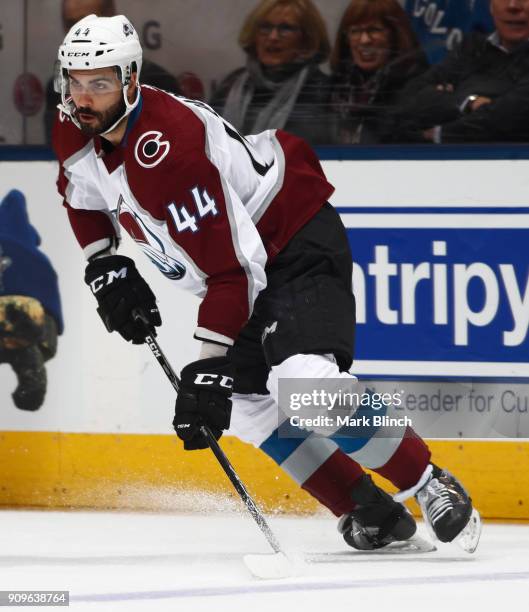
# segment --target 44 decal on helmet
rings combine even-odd
[[[90,28],[86,28],[83,32],[82,28],[78,28],[74,33],[75,36],[80,36],[81,34],[85,36],[88,36],[90,32]]]

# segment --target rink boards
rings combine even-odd
[[[47,432],[3,432],[0,436],[1,506],[77,507],[173,510],[185,512],[205,512],[200,497],[192,494],[198,490],[213,494],[226,494],[227,505],[235,503],[233,489],[209,451],[185,453],[173,435],[51,433]],[[453,471],[471,491],[475,505],[485,517],[509,520],[527,520],[529,503],[529,442],[431,441],[429,444],[436,462]],[[243,480],[258,502],[269,512],[306,513],[321,511],[321,507],[270,460],[257,450],[232,438],[224,438],[221,443]],[[387,490],[392,490],[385,481],[374,476]],[[418,507],[413,502],[408,506],[417,513]]]
[[[494,398],[516,388],[511,416],[516,423],[486,441],[471,428],[462,432],[464,440],[438,440],[431,443],[436,462],[458,473],[485,516],[510,519],[529,519],[529,444],[526,440],[529,364],[524,308],[529,297],[527,261],[522,256],[529,233],[529,212],[527,206],[529,161],[377,161],[323,162],[326,170],[337,191],[332,201],[342,214],[357,261],[356,282],[360,304],[356,372],[380,384],[392,375],[416,395],[438,378],[459,385],[487,385]],[[20,189],[27,197],[30,218],[42,237],[42,248],[58,272],[65,320],[65,334],[60,338],[58,355],[47,365],[48,387],[45,405],[35,414],[16,410],[10,397],[16,378],[6,365],[0,365],[0,465],[0,505],[166,508],[191,509],[189,492],[200,488],[229,491],[225,478],[207,452],[184,454],[171,431],[173,392],[145,347],[131,347],[103,330],[82,279],[83,262],[54,189],[56,168],[53,162],[0,162],[0,198],[11,188]],[[268,509],[313,512],[317,505],[266,457],[236,440],[226,439],[223,445],[254,493]],[[159,341],[177,370],[198,355],[198,345],[192,338],[198,300],[173,288],[166,279],[151,272],[149,263],[137,258],[159,299],[164,324]],[[414,289],[415,304],[399,299]],[[134,246],[125,240],[124,253],[134,255]],[[383,293],[384,274],[390,283],[386,297]]]

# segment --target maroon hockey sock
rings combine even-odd
[[[386,464],[378,468],[373,468],[375,472],[387,479],[401,490],[408,489],[416,485],[429,463],[431,455],[431,452],[425,442],[409,427],[407,427],[403,439],[393,455]]]
[[[356,507],[350,496],[350,493],[355,483],[364,473],[362,467],[341,450],[337,450],[303,483],[302,488],[309,493],[338,517],[351,511]]]

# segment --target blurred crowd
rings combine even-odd
[[[207,100],[214,109],[245,135],[271,128],[285,129],[304,138],[314,145],[401,143],[467,143],[526,142],[529,137],[529,0],[352,0],[344,11],[333,39],[318,9],[311,0],[261,0],[246,16],[238,37],[238,43],[246,55],[246,63],[222,78]],[[105,15],[116,14],[113,0],[63,0],[63,23],[65,31],[78,19],[90,13]],[[190,97],[185,79],[174,77],[160,66],[146,62],[139,81]],[[48,87],[47,133],[56,102],[51,82]]]

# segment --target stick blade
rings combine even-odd
[[[249,554],[244,556],[244,561],[247,567],[254,577],[261,579],[282,579],[292,576],[293,572],[293,568],[291,563],[284,553],[279,552],[272,554]]]

